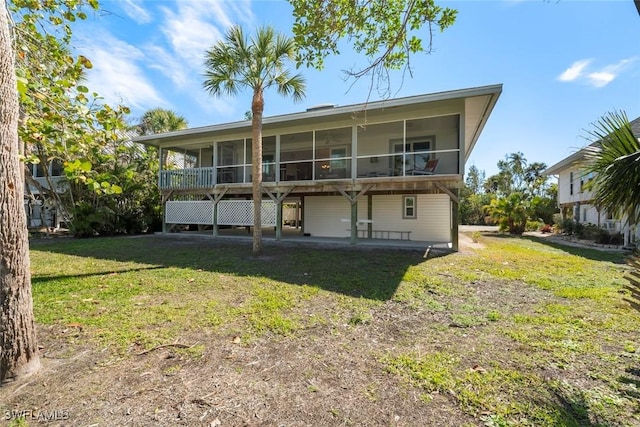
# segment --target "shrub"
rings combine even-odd
[[[622,245],[624,242],[624,238],[622,234],[618,232],[611,235],[610,234],[609,244],[616,245]]]
[[[525,227],[525,231],[536,231],[540,229],[545,224],[541,221],[534,221],[528,220]]]
[[[543,233],[550,233],[554,230],[553,229],[552,225],[548,224],[545,224],[540,227],[540,231]]]
[[[571,235],[575,233],[576,225],[577,224],[573,219],[569,218],[564,218],[560,223],[560,229],[563,233]]]

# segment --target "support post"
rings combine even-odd
[[[213,199],[209,194],[208,196],[213,202],[213,219],[212,234],[215,238],[219,235],[218,220],[218,205],[223,196],[225,195],[228,189],[225,188],[219,193],[213,195]]]
[[[162,232],[163,234],[167,234],[166,212],[166,206],[167,200],[163,200],[162,207]]]
[[[174,191],[170,191],[168,194],[164,195],[161,196],[162,212],[162,232],[163,234],[167,234],[168,229],[166,221],[166,206],[167,202],[171,199],[173,192]]]
[[[212,234],[215,238],[219,235],[218,222],[218,202],[214,200],[213,207],[213,219]]]
[[[357,242],[357,194],[354,190],[351,193],[351,244],[356,246]]]
[[[280,241],[282,237],[282,213],[283,200],[279,197],[282,195],[278,192],[276,197],[278,201],[276,203],[276,241]]]
[[[458,224],[459,202],[457,197],[458,189],[452,189],[452,192],[457,196],[451,199],[451,213],[452,229],[451,233],[452,243],[452,250],[457,252],[459,249],[459,228]]]
[[[301,196],[300,197],[300,218],[299,216],[300,222],[300,230],[302,235],[304,235],[305,224],[304,211],[305,213],[304,204],[305,196],[303,195]]]
[[[371,221],[373,218],[372,219],[373,206],[372,199],[372,195],[370,194],[368,195],[367,206],[367,219]],[[367,235],[369,239],[371,239],[373,234],[373,227],[372,222],[367,223]]]
[[[282,208],[283,202],[288,195],[293,189],[293,187],[288,189],[283,193],[278,192],[274,195],[272,192],[267,189],[264,190],[267,195],[276,203],[276,240],[281,240],[282,234]]]

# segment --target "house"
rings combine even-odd
[[[344,238],[355,244],[362,239],[395,239],[447,244],[457,249],[458,189],[462,186],[465,165],[502,91],[502,85],[491,85],[346,106],[322,105],[302,112],[265,118],[263,122],[263,227],[274,227],[277,240],[282,237],[282,205],[299,207],[300,228],[297,232],[305,236]],[[253,226],[251,170],[251,121],[242,121],[138,137],[133,141],[158,147],[160,156],[167,151],[184,153],[185,168],[160,170],[158,180],[163,202],[165,233],[175,224],[197,224],[201,227],[211,227],[213,235],[219,235],[221,226]]]
[[[45,164],[40,163],[28,165],[32,179],[26,179],[24,187],[25,192],[24,197],[24,204],[27,217],[27,223],[29,228],[39,228],[43,227],[54,228],[59,228],[62,220],[62,216],[52,199],[47,196],[45,190],[52,189],[57,192],[63,192],[67,189],[62,162],[54,160]]]
[[[626,217],[616,217],[611,213],[601,209],[592,204],[593,191],[585,185],[595,177],[585,169],[588,165],[587,150],[583,148],[546,169],[542,174],[557,176],[558,182],[558,205],[564,218],[571,218],[580,223],[596,225],[607,230],[611,233],[621,233],[624,237],[624,245],[636,244],[639,240],[640,232],[636,224],[628,224]],[[635,136],[640,139],[640,116],[630,123]],[[598,145],[595,141],[591,146]]]

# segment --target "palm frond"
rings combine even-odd
[[[236,95],[241,87],[246,87],[254,91],[259,88],[265,89],[274,85],[280,95],[292,96],[295,101],[299,101],[304,97],[306,84],[304,78],[300,75],[291,76],[287,66],[288,61],[293,62],[295,57],[295,43],[292,39],[276,32],[275,28],[268,26],[262,27],[248,40],[241,27],[235,26],[228,30],[224,38],[205,53],[205,69],[203,87],[211,94],[215,96],[228,95]]]
[[[592,185],[594,192],[593,198],[596,205],[612,213],[618,213],[627,214],[631,222],[638,222],[640,215],[640,143],[635,135],[625,113],[615,111],[609,113],[596,122],[589,134],[595,142],[585,150],[590,164],[587,171],[595,175]]]

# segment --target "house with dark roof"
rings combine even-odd
[[[295,205],[301,227],[293,231],[301,236],[341,238],[354,244],[367,239],[387,239],[447,244],[457,250],[458,190],[463,184],[465,165],[502,91],[502,85],[491,85],[345,106],[323,105],[297,113],[263,118],[262,188],[263,192],[262,217],[263,227],[275,230],[275,239],[283,237],[283,208]],[[253,227],[251,122],[247,120],[138,137],[134,141],[159,148],[161,159],[165,151],[183,153],[184,168],[163,169],[159,173],[159,186],[163,202],[165,233],[176,225],[196,225],[217,237],[231,227]]]

